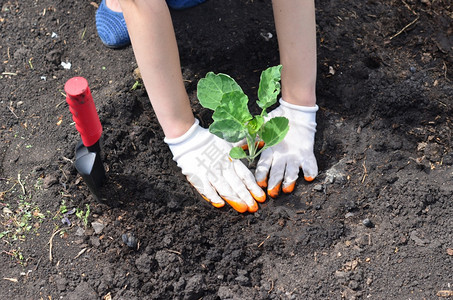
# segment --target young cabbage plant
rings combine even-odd
[[[248,153],[240,146],[233,147],[229,154],[232,158],[237,159],[245,158],[251,163],[264,150],[281,142],[289,130],[288,119],[284,117],[274,117],[266,121],[264,120],[267,115],[266,109],[276,103],[280,90],[280,82],[282,65],[271,67],[262,72],[259,85],[257,105],[262,109],[261,114],[252,116],[248,108],[248,98],[234,79],[227,75],[222,73],[216,74],[210,72],[198,82],[197,91],[198,98],[202,106],[214,111],[212,118],[214,122],[209,127],[210,132],[227,141],[233,143],[241,141],[245,139],[248,147]],[[257,145],[263,145],[261,148]]]

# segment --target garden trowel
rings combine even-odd
[[[102,126],[100,122],[87,80],[82,77],[73,77],[66,82],[64,89],[66,93],[66,99],[77,130],[80,134],[81,140],[77,143],[75,151],[75,166],[90,190],[97,200],[101,201],[100,189],[105,181],[106,177],[104,166],[102,162],[100,154],[101,150],[100,144],[100,140],[102,133]]]

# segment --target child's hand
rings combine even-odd
[[[198,125],[198,119],[194,124],[183,136],[173,139],[165,139],[173,154],[173,158],[186,176],[189,182],[196,188],[203,198],[217,208],[225,206],[224,200],[230,204],[233,208],[239,212],[255,212],[258,208],[256,201],[260,202],[264,202],[266,198],[265,194],[257,184],[250,170],[240,160],[232,160],[228,155],[232,146],[227,142],[210,133],[208,130],[203,128]]]
[[[283,116],[289,119],[289,131],[282,142],[263,151],[259,160],[255,174],[256,180],[261,187],[267,187],[269,196],[276,197],[279,193],[280,187],[283,181],[282,192],[291,193],[294,189],[295,183],[298,177],[299,169],[302,168],[305,180],[310,181],[314,180],[318,173],[318,169],[316,159],[313,152],[314,140],[316,129],[316,112],[319,106],[311,107],[299,106],[288,103],[281,99],[279,107],[269,113],[268,118],[279,116]],[[269,180],[267,178],[270,170]]]

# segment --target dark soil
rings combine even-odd
[[[185,179],[173,161],[144,88],[133,89],[136,64],[131,47],[119,50],[106,49],[97,37],[94,18],[96,7],[91,1],[5,0],[1,2],[0,181],[0,234],[1,238],[0,299],[377,299],[436,299],[453,296],[453,144],[453,6],[450,0],[376,0],[317,1],[318,43],[318,129],[315,148],[321,175],[311,184],[300,180],[294,193],[267,200],[255,214],[240,214],[228,207],[217,210],[205,202]],[[172,11],[181,57],[183,71],[195,113],[205,127],[209,125],[211,114],[200,107],[195,97],[197,81],[209,71],[226,73],[234,77],[249,95],[255,95],[261,70],[279,63],[270,0],[208,0],[205,4],[185,11]],[[102,154],[108,177],[104,193],[115,206],[100,204],[93,197],[73,166],[74,148],[79,138],[63,94],[64,83],[73,76],[84,76],[89,82],[103,126]],[[121,238],[124,233],[132,234],[139,242],[135,248],[128,247]],[[83,213],[68,215],[71,227],[61,223],[67,208]],[[90,209],[86,227],[83,221],[88,205]],[[71,62],[70,70],[64,69],[60,62]],[[263,36],[271,32],[275,36],[268,41]]]

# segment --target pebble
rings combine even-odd
[[[365,227],[372,228],[373,226],[373,224],[369,218],[367,218],[363,220],[362,223]]]
[[[350,212],[348,212],[345,216],[345,218],[349,218],[354,216],[354,213]]]
[[[104,224],[98,221],[94,221],[96,222],[92,222],[91,224],[95,232],[95,234],[100,234],[103,230],[105,226]]]
[[[319,184],[317,184],[312,188],[316,191],[323,191],[324,187],[323,189],[323,185]]]
[[[122,235],[122,239],[125,244],[129,247],[132,248],[136,248],[138,242],[134,235],[131,233],[126,233]]]
[[[100,239],[98,237],[92,236],[90,238],[90,242],[93,247],[99,247],[100,245]]]
[[[82,236],[84,235],[85,231],[82,227],[78,227],[75,234],[77,235],[75,236]]]

